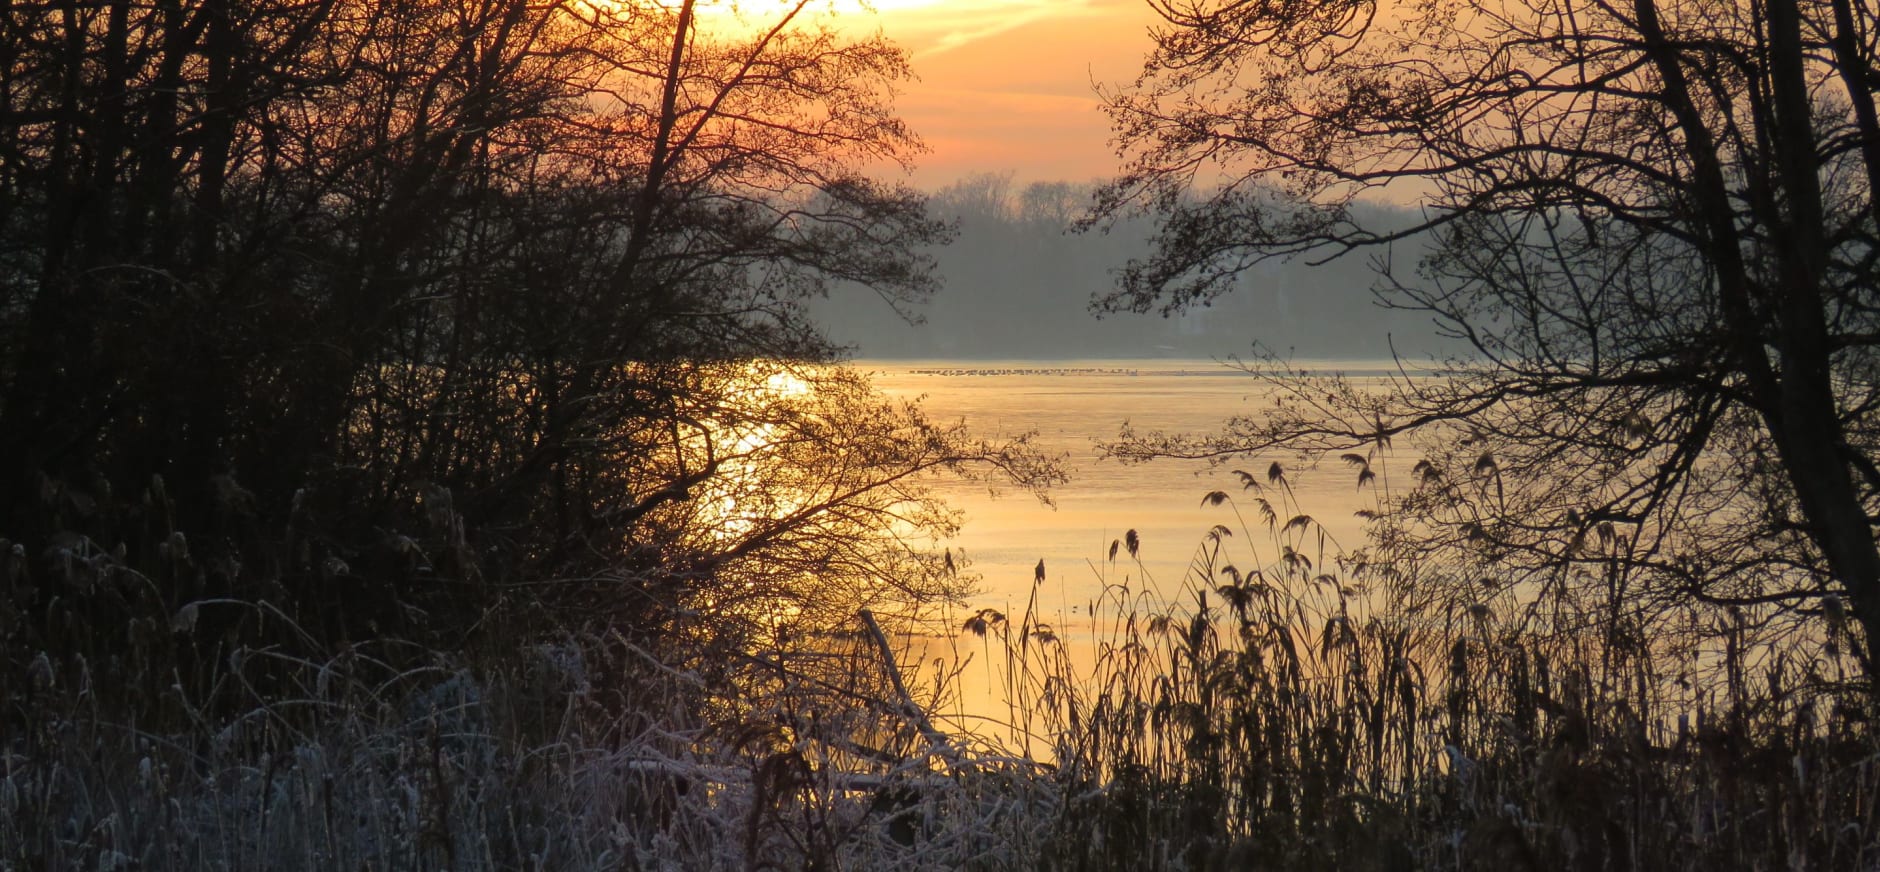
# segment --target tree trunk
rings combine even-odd
[[[1766,133],[1772,141],[1784,212],[1769,216],[1778,250],[1777,329],[1775,343],[1781,366],[1776,414],[1764,413],[1803,511],[1810,534],[1827,559],[1830,569],[1849,593],[1869,643],[1880,636],[1880,553],[1848,463],[1852,451],[1843,432],[1833,382],[1830,339],[1826,319],[1827,239],[1813,121],[1804,68],[1800,13],[1795,0],[1768,0],[1771,92],[1775,116]],[[1870,656],[1864,656],[1871,677],[1875,665]]]

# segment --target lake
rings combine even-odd
[[[1016,618],[1028,602],[1038,561],[1046,566],[1038,604],[1062,638],[1082,648],[1090,639],[1089,606],[1107,584],[1127,582],[1135,589],[1178,590],[1215,525],[1225,525],[1234,535],[1221,538],[1222,561],[1248,568],[1271,563],[1279,557],[1273,537],[1234,470],[1250,471],[1264,486],[1270,462],[1283,463],[1297,502],[1290,510],[1277,504],[1278,491],[1267,488],[1282,524],[1295,513],[1312,516],[1330,537],[1324,555],[1362,544],[1362,523],[1353,513],[1370,502],[1356,487],[1356,472],[1334,459],[1310,469],[1289,453],[1239,458],[1214,467],[1203,461],[1163,461],[1131,465],[1101,458],[1099,442],[1113,439],[1126,421],[1139,431],[1208,432],[1260,401],[1260,380],[1215,361],[1154,359],[1063,361],[857,361],[890,398],[916,399],[934,421],[963,420],[982,436],[1034,432],[1043,451],[1067,454],[1071,482],[1053,491],[1055,509],[1013,490],[993,499],[983,485],[946,480],[936,484],[951,503],[967,513],[963,529],[951,547],[967,556],[984,589],[970,608],[993,607]],[[1388,362],[1349,361],[1310,366],[1357,377],[1386,374]],[[1133,529],[1139,534],[1139,564],[1120,549],[1114,566],[1107,561],[1110,545]],[[1317,537],[1294,535],[1294,546],[1318,563]],[[968,709],[1002,711],[1003,701],[968,702]],[[1204,506],[1205,494],[1225,490],[1231,502]],[[972,674],[963,675],[972,694],[985,693]]]
[[[1356,486],[1356,472],[1334,460],[1315,469],[1302,467],[1297,456],[1281,453],[1236,459],[1214,467],[1203,461],[1162,461],[1131,465],[1101,458],[1100,442],[1112,440],[1126,421],[1140,431],[1206,433],[1258,401],[1259,381],[1248,374],[1209,360],[998,361],[910,361],[857,363],[887,396],[919,400],[930,417],[941,422],[962,419],[981,435],[1008,435],[1035,430],[1037,446],[1050,453],[1067,453],[1072,482],[1053,491],[1056,507],[1043,506],[1024,493],[1008,491],[995,499],[979,484],[942,481],[938,486],[968,516],[955,550],[964,550],[984,580],[988,599],[1024,602],[1038,561],[1045,560],[1048,589],[1080,602],[1098,590],[1097,569],[1112,542],[1132,528],[1139,533],[1142,572],[1161,584],[1179,582],[1213,526],[1223,524],[1244,539],[1233,505],[1204,506],[1205,494],[1225,490],[1236,502],[1261,547],[1272,544],[1235,470],[1251,472],[1264,484],[1270,462],[1283,463],[1302,512],[1316,519],[1339,543],[1354,547],[1362,540],[1361,522],[1352,514],[1369,503]],[[1380,371],[1378,362],[1331,362],[1324,366],[1355,375]],[[1240,555],[1250,543],[1233,542],[1230,549]]]

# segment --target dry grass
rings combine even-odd
[[[1028,613],[1001,635],[1012,648],[1027,647],[1023,717],[1055,737],[1063,805],[1041,862],[1056,868],[1539,869],[1880,869],[1880,744],[1871,727],[1871,700],[1846,674],[1857,672],[1835,641],[1845,626],[1771,629],[1778,618],[1719,611],[1712,636],[1634,621],[1631,633],[1592,634],[1575,604],[1455,599],[1459,581],[1373,559],[1320,559],[1316,523],[1280,515],[1266,529],[1276,560],[1246,572],[1228,562],[1233,535],[1218,527],[1201,549],[1181,590],[1165,600],[1131,585],[1129,560],[1112,555],[1103,572],[1120,579],[1090,611],[1099,616],[1095,669],[1074,675]]]

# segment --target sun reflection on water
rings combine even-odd
[[[747,364],[741,380],[746,384],[733,392],[724,413],[708,423],[697,448],[704,463],[717,459],[715,445],[730,445],[707,494],[699,494],[700,503],[710,507],[705,528],[718,541],[734,540],[754,534],[764,521],[802,511],[808,496],[785,486],[785,479],[767,468],[787,447],[788,442],[806,435],[792,431],[796,422],[814,414],[803,408],[815,393],[809,379],[775,363],[754,361]]]

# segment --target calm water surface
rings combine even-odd
[[[936,486],[967,518],[953,546],[981,578],[982,592],[968,608],[996,608],[1017,620],[1032,596],[1036,565],[1043,560],[1046,580],[1037,587],[1037,614],[1052,626],[1079,670],[1087,668],[1096,648],[1090,608],[1108,583],[1175,594],[1209,548],[1209,530],[1223,524],[1233,535],[1220,538],[1218,565],[1232,563],[1246,570],[1278,560],[1278,542],[1263,522],[1254,491],[1245,489],[1234,470],[1250,471],[1264,487],[1270,462],[1283,463],[1295,502],[1282,505],[1278,488],[1263,488],[1283,524],[1291,515],[1307,514],[1320,524],[1311,533],[1288,536],[1289,543],[1316,562],[1363,542],[1362,526],[1353,513],[1371,502],[1356,486],[1356,472],[1334,460],[1311,469],[1290,453],[1243,457],[1212,466],[1204,461],[1165,461],[1128,465],[1102,458],[1101,442],[1113,440],[1126,421],[1139,432],[1209,433],[1230,416],[1255,411],[1263,400],[1260,380],[1210,360],[997,361],[859,361],[879,389],[893,398],[919,400],[932,420],[962,420],[983,437],[1033,432],[1041,450],[1066,456],[1071,482],[1053,491],[1055,507],[1041,505],[1027,493],[1009,490],[994,499],[983,485],[943,480]],[[1049,751],[1012,727],[1016,710],[994,654],[979,640],[961,636],[917,643],[913,662],[960,662],[949,705],[934,714],[967,731]],[[1312,369],[1343,372],[1354,378],[1386,375],[1381,362],[1330,362]],[[1114,564],[1107,559],[1110,545],[1133,529],[1139,534],[1139,560],[1121,550]],[[1204,505],[1204,496],[1217,489],[1231,495],[1222,505]]]
[[[1149,583],[1173,591],[1190,568],[1214,525],[1226,525],[1234,535],[1223,540],[1222,557],[1245,568],[1272,562],[1277,556],[1273,538],[1261,521],[1254,491],[1244,489],[1234,469],[1250,471],[1264,484],[1269,463],[1278,459],[1285,467],[1298,503],[1289,511],[1312,516],[1338,544],[1354,547],[1363,539],[1354,511],[1370,503],[1356,487],[1356,472],[1334,461],[1306,469],[1295,456],[1283,454],[1234,459],[1216,467],[1202,461],[1164,461],[1129,465],[1101,458],[1100,442],[1112,440],[1126,421],[1138,431],[1210,432],[1231,415],[1247,413],[1261,402],[1261,383],[1250,375],[1209,360],[999,362],[907,361],[858,363],[888,396],[921,400],[931,418],[942,421],[962,419],[980,435],[1036,433],[1036,444],[1050,453],[1067,453],[1072,482],[1053,491],[1056,507],[1043,506],[1027,494],[1009,490],[993,499],[982,485],[944,481],[940,486],[952,504],[966,511],[966,523],[954,547],[964,551],[983,580],[982,606],[1023,608],[1040,559],[1047,569],[1040,602],[1068,614],[1082,614],[1106,582]],[[1140,565],[1121,552],[1114,569],[1106,563],[1110,544],[1132,529],[1138,532]],[[1355,377],[1387,365],[1375,362],[1338,362],[1324,365]],[[1215,489],[1230,493],[1231,503],[1205,507],[1203,497]],[[1290,516],[1274,488],[1265,489],[1283,523]],[[1316,536],[1298,546],[1316,560]]]

